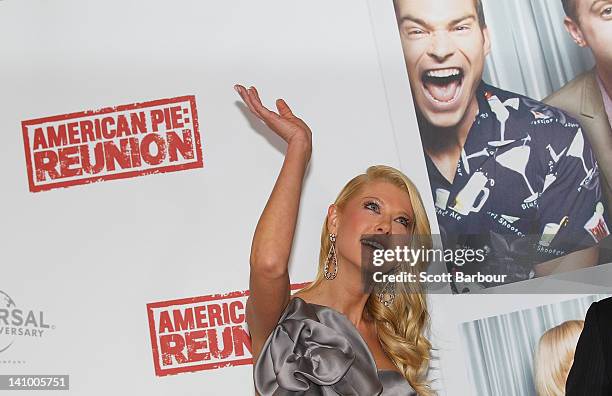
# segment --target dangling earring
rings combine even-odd
[[[393,283],[387,282],[384,286],[381,291],[377,293],[377,296],[380,302],[386,307],[387,307],[391,306],[395,298],[395,284]],[[387,298],[385,298],[385,294],[386,295],[390,296]]]
[[[331,233],[329,234],[330,244],[330,249],[325,262],[324,269],[324,273],[325,279],[329,280],[333,280],[337,275],[338,270],[338,266],[335,247],[336,238],[336,234]],[[330,260],[334,265],[333,272],[329,272]]]

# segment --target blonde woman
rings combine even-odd
[[[541,337],[536,350],[534,366],[535,372],[535,385],[538,396],[564,396],[567,377],[573,362],[577,343],[580,335],[584,326],[584,321],[580,320],[570,320],[563,323],[546,331]]]
[[[276,103],[278,113],[263,107],[256,89],[236,85],[236,89],[252,113],[288,143],[286,155],[275,185],[255,230],[250,258],[250,294],[245,311],[252,340],[255,388],[260,395],[321,395],[394,396],[415,394],[433,395],[425,379],[429,364],[431,344],[424,335],[429,322],[425,297],[418,287],[395,284],[378,291],[364,291],[361,269],[361,248],[375,245],[365,235],[379,234],[384,235],[396,234],[413,235],[412,241],[427,248],[431,246],[430,227],[418,191],[406,176],[391,167],[375,166],[353,179],[343,188],[335,202],[329,206],[323,227],[317,278],[313,284],[292,296],[288,274],[288,264],[292,246],[304,176],[311,153],[311,131],[303,121],[294,115],[287,104],[279,98]],[[424,262],[414,267],[395,269],[415,272],[422,269]]]

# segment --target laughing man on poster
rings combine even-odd
[[[414,100],[442,237],[445,246],[468,246],[472,248],[483,248],[488,252],[486,261],[473,268],[462,268],[465,273],[508,274],[508,283],[594,265],[598,257],[596,243],[609,234],[599,180],[599,171],[589,143],[584,137],[578,122],[560,110],[529,98],[499,89],[483,82],[482,77],[485,61],[491,45],[480,0],[394,0],[408,73]],[[496,284],[455,285],[455,291],[464,292]],[[452,272],[458,271],[458,266],[453,262],[448,266]]]

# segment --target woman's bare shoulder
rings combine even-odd
[[[299,298],[305,302],[309,304],[326,305],[319,299],[321,298],[317,298],[317,294],[316,292],[312,290],[308,290],[304,291],[300,290],[290,296],[290,300],[297,298]]]

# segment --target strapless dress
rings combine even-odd
[[[342,314],[328,307],[306,302],[297,296],[291,300],[282,314],[278,324],[266,341],[254,367],[254,380],[257,393],[262,396],[283,396],[287,395],[322,396],[342,395],[347,396],[409,396],[417,394],[399,371],[377,369],[374,359],[365,342],[352,323]]]

